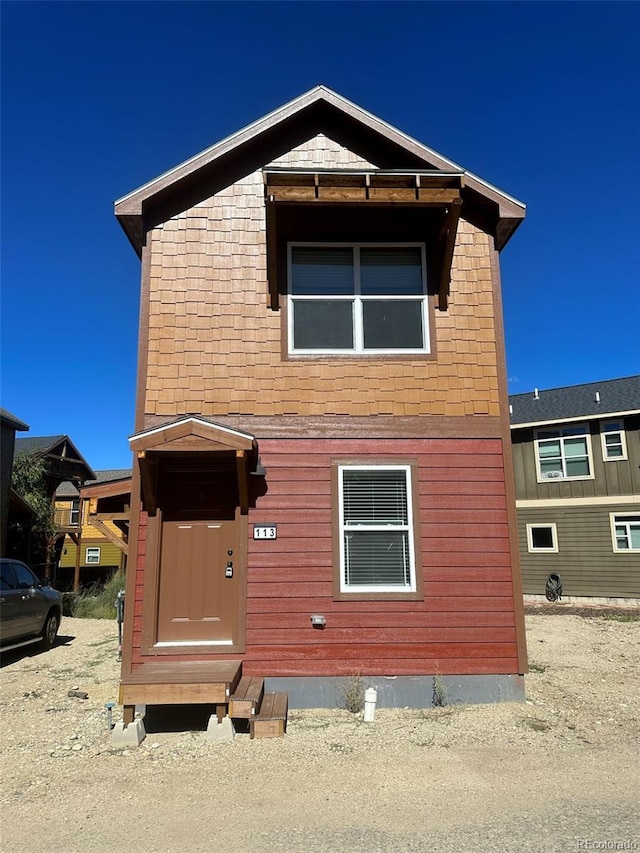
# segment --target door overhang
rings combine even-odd
[[[159,463],[163,455],[174,455],[192,458],[201,454],[213,455],[234,453],[241,513],[245,515],[248,511],[249,489],[248,476],[258,463],[257,442],[254,436],[248,433],[222,426],[198,417],[185,417],[178,420],[142,431],[129,438],[130,447],[136,455],[141,477],[141,490],[144,509],[152,516],[156,514],[158,503],[158,481]]]

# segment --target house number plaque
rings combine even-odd
[[[253,539],[271,539],[273,540],[277,538],[277,525],[261,525],[263,526],[254,525],[253,532]]]

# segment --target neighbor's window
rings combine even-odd
[[[429,353],[428,314],[424,247],[419,245],[310,245],[290,244],[289,249],[289,352],[304,354],[326,354]]]
[[[640,515],[636,514],[625,514],[621,515],[611,514],[611,522],[613,542],[613,550],[616,552],[621,552],[640,551]]]
[[[80,503],[79,499],[73,499],[70,508],[70,515],[69,522],[70,526],[78,526],[79,522],[80,510]]]
[[[558,553],[558,551],[556,523],[548,524],[526,524],[528,549],[529,553],[546,552]]]
[[[624,426],[621,421],[608,421],[601,423],[601,436],[603,457],[604,461],[608,461],[627,458]]]
[[[86,547],[86,557],[85,562],[88,564],[95,564],[99,563],[100,559],[100,547],[94,547]]]
[[[537,431],[535,444],[538,469],[538,479],[542,480],[586,478],[591,477],[590,444],[588,428],[584,425],[577,425],[561,429]]]
[[[416,592],[415,553],[412,516],[411,475],[410,466],[390,466],[386,465],[366,466],[339,466],[338,474],[340,542],[340,592]]]

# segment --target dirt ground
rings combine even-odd
[[[206,715],[164,717],[159,724],[149,720],[148,736],[139,749],[117,749],[110,741],[104,704],[117,698],[118,675],[116,626],[113,622],[64,619],[58,645],[50,651],[24,650],[5,654],[0,672],[1,778],[1,851],[138,851],[154,853],[263,850],[350,853],[386,851],[547,851],[640,849],[639,708],[640,621],[618,621],[615,617],[567,615],[527,615],[528,652],[532,670],[526,681],[527,703],[484,706],[456,706],[423,710],[378,710],[374,724],[340,709],[291,712],[286,738],[254,740],[239,734],[231,744],[213,744],[205,738]],[[88,700],[67,696],[72,688],[88,692]]]

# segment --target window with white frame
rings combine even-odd
[[[590,450],[590,437],[588,427],[584,425],[576,425],[558,429],[543,429],[537,431],[535,443],[538,472],[538,479],[542,481],[560,479],[576,479],[593,477]]]
[[[70,526],[78,526],[79,522],[80,512],[80,503],[79,499],[73,499],[71,503],[70,510],[69,522]]]
[[[100,561],[100,547],[96,546],[91,546],[86,548],[86,552],[85,559],[86,564],[98,564]]]
[[[368,593],[416,592],[415,554],[411,482],[411,471],[409,465],[345,465],[338,468],[340,547],[340,592]]]
[[[288,332],[290,353],[331,355],[391,353],[429,353],[429,332],[425,252],[424,245],[412,244],[312,244],[289,244],[289,293]]]
[[[542,552],[549,553],[558,553],[557,529],[555,523],[547,524],[526,524],[528,550],[530,554]]]
[[[614,514],[610,514],[613,543],[613,550],[616,552],[627,552],[640,551],[640,514]]]
[[[605,461],[609,461],[627,458],[626,445],[624,426],[623,421],[607,421],[601,423],[601,436],[603,459]]]

